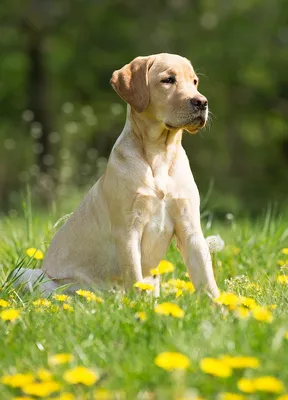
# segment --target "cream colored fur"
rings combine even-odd
[[[191,99],[207,100],[197,91],[198,79],[189,61],[177,55],[159,54],[147,57],[139,57],[113,74],[111,81],[113,87],[122,98],[128,102],[126,123],[122,132],[113,148],[104,174],[91,189],[79,207],[56,234],[46,255],[42,268],[46,276],[53,280],[53,285],[73,284],[73,289],[80,287],[94,287],[102,289],[108,289],[115,286],[129,288],[137,281],[143,281],[145,278],[158,285],[150,276],[150,269],[156,267],[165,254],[174,236],[190,276],[195,287],[205,289],[211,297],[217,297],[219,292],[214,278],[209,250],[201,230],[199,209],[200,203],[198,190],[189,166],[189,162],[181,143],[183,128],[193,134],[206,123],[208,111],[207,107],[201,110],[191,103]],[[165,82],[170,76],[175,78],[175,82]],[[156,294],[160,291],[157,286]]]

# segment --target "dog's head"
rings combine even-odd
[[[145,113],[163,124],[167,129],[178,129],[183,128],[192,133],[196,133],[198,129],[204,126],[207,120],[208,114],[208,100],[198,90],[198,84],[199,80],[191,64],[187,59],[177,55],[163,53],[145,57],[137,57],[130,63],[113,73],[110,82],[116,92],[134,109],[139,113]]]

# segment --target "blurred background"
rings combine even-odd
[[[9,0],[0,3],[0,184],[1,212],[15,215],[21,206],[22,195],[30,186],[33,204],[48,211],[52,204],[65,200],[66,205],[78,201],[103,172],[111,149],[124,124],[126,106],[111,88],[109,82],[112,72],[138,56],[162,52],[177,53],[190,59],[200,78],[200,92],[207,96],[213,114],[211,127],[194,136],[184,135],[184,145],[206,208],[216,213],[255,214],[262,212],[269,204],[276,204],[278,208],[287,207],[288,179],[288,4],[287,0],[145,0]]]

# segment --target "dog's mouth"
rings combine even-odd
[[[198,116],[193,120],[191,124],[189,124],[183,128],[191,134],[196,134],[198,131],[200,129],[204,127],[205,127],[206,122],[206,118],[203,116]]]
[[[202,116],[197,116],[186,122],[178,126],[174,126],[170,124],[166,123],[165,124],[166,128],[170,130],[173,129],[183,129],[187,131],[191,134],[195,134],[199,131],[198,130],[204,127],[206,123],[206,117]]]

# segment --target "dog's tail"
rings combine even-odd
[[[37,292],[42,296],[47,297],[59,286],[52,280],[40,269],[16,268],[10,275],[8,278],[8,281],[15,289],[16,287],[25,292],[31,292],[29,293]]]

